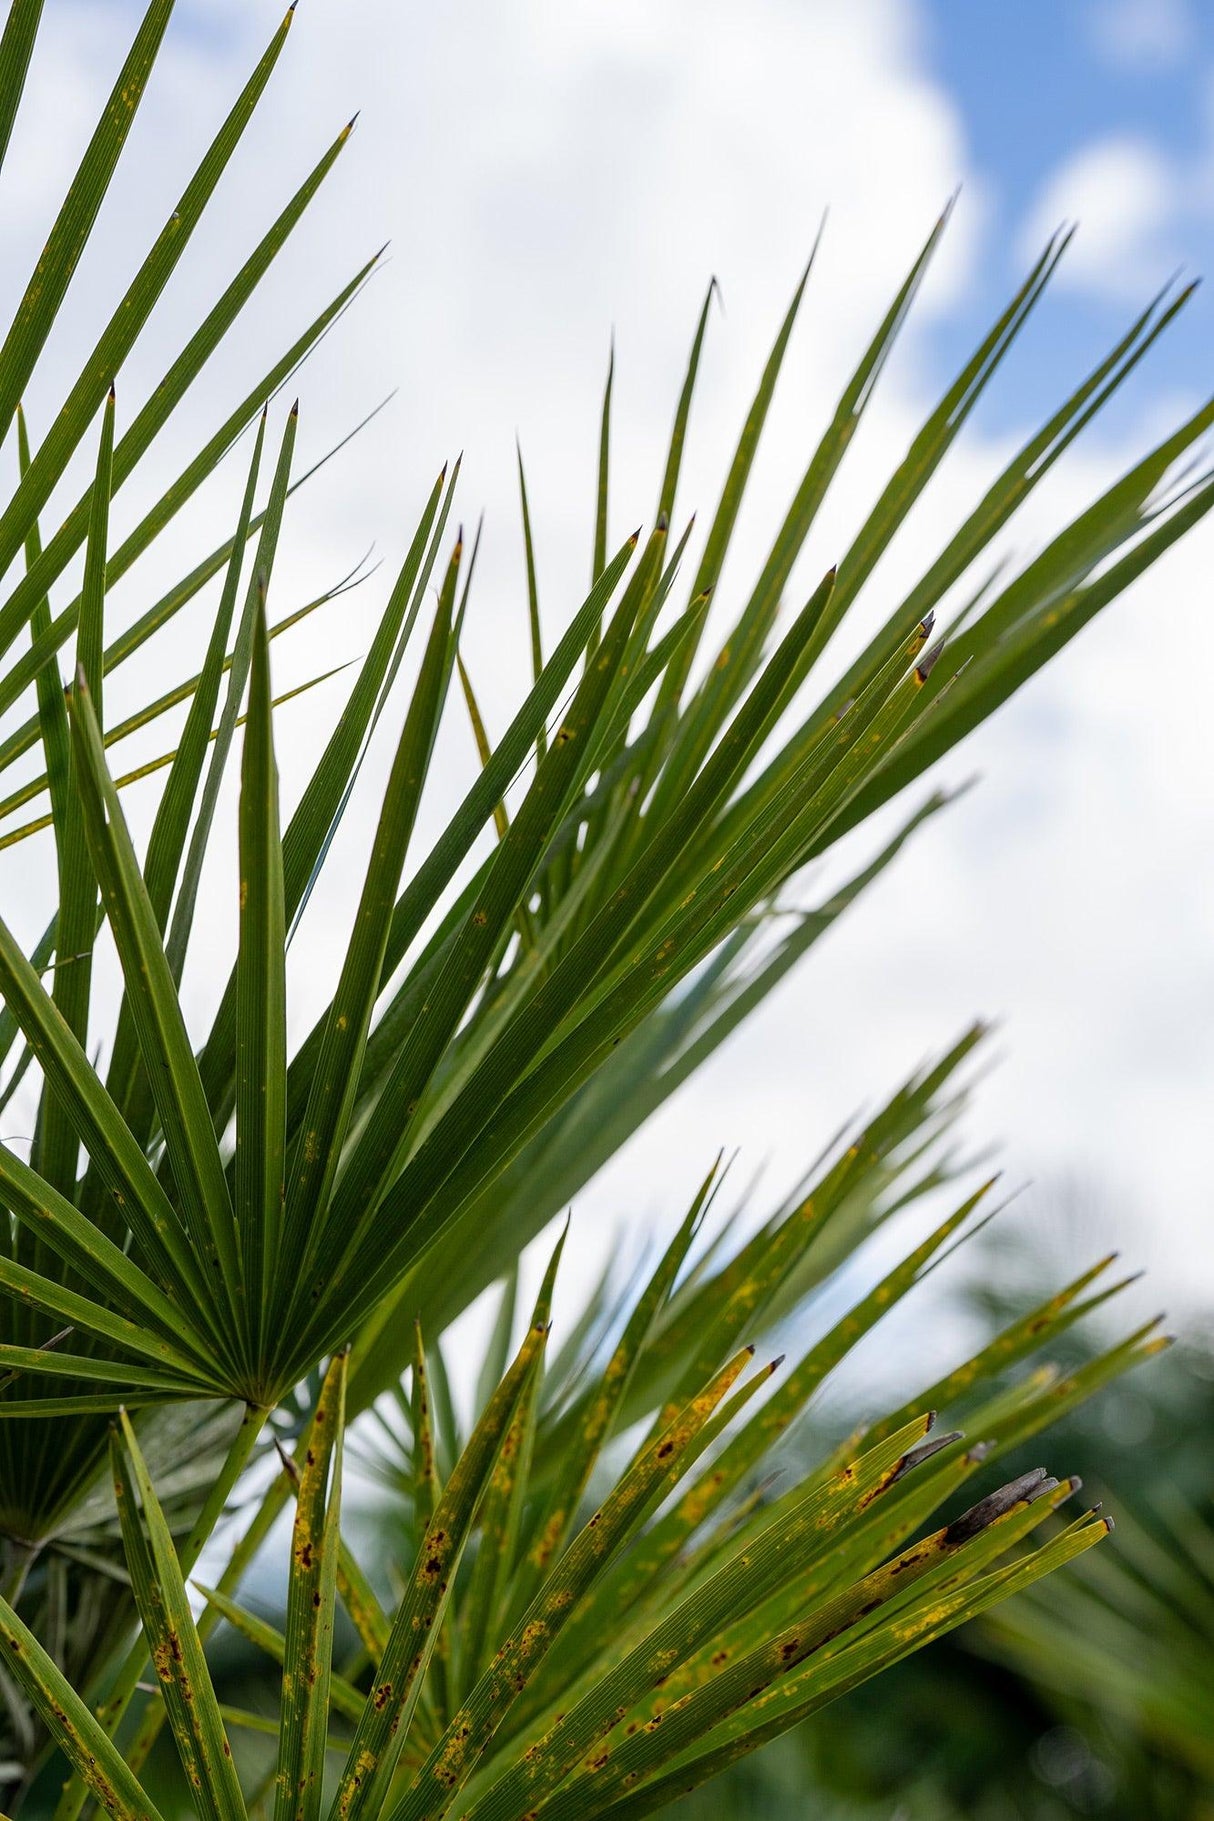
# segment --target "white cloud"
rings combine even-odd
[[[1195,36],[1193,16],[1186,0],[1092,0],[1087,17],[1090,38],[1097,51],[1114,65],[1136,71],[1145,64],[1157,67],[1174,66],[1191,47]]]
[[[580,596],[589,556],[595,418],[610,326],[617,328],[616,533],[649,514],[693,318],[710,272],[721,278],[727,313],[712,324],[688,457],[685,503],[709,505],[772,333],[826,203],[832,215],[719,606],[726,613],[783,508],[843,379],[947,194],[967,179],[958,219],[917,322],[939,318],[968,285],[983,227],[956,107],[924,69],[910,0],[852,0],[846,9],[782,0],[491,5],[406,10],[394,0],[318,0],[300,9],[260,124],[119,396],[125,412],[247,246],[304,163],[360,104],[359,131],[260,304],[183,415],[181,450],[368,250],[391,234],[392,262],[302,377],[304,450],[311,457],[393,384],[398,403],[289,517],[278,601],[286,608],[343,570],[373,538],[391,562],[442,458],[466,445],[463,512],[489,508],[468,651],[492,726],[499,727],[525,667],[512,437],[519,426],[528,458],[544,614],[557,625]],[[984,1090],[970,1132],[1005,1136],[1011,1169],[1102,1169],[1150,1219],[1129,1242],[1168,1282],[1184,1284],[1210,1200],[1195,1139],[1214,1093],[1214,954],[1200,908],[1214,900],[1205,689],[1214,647],[1207,608],[1210,541],[1185,549],[946,768],[954,781],[981,764],[988,781],[934,827],[793,982],[586,1201],[594,1219],[675,1208],[721,1141],[791,1176],[830,1130],[981,1011],[1007,1012],[1007,1063]],[[104,220],[35,409],[53,411],[97,295],[113,296],[152,206],[168,207],[189,161],[280,12],[280,0],[200,1],[178,18],[165,74],[135,132],[153,164],[131,169]],[[1129,145],[1060,176],[1048,215],[1085,218],[1068,263],[1105,288],[1121,276],[1139,298],[1167,261],[1156,227],[1169,173],[1147,148]],[[806,556],[805,578],[834,559],[931,401],[913,324]],[[929,557],[1007,451],[973,436],[948,466],[870,590],[869,613]],[[48,8],[48,78],[96,108],[119,43],[73,37],[86,15],[113,25],[113,8]],[[279,659],[279,682],[360,651],[383,577]],[[345,887],[319,898],[292,982],[317,1006],[351,915]],[[1067,460],[1015,544],[1086,503],[1122,454],[1097,446]],[[189,520],[190,537],[148,567],[167,579],[227,530],[240,478],[233,474]],[[188,982],[201,1010],[231,939],[235,890],[219,879],[207,908],[210,957]],[[11,292],[39,250],[33,210],[0,217],[3,283]],[[283,772],[297,778],[312,751],[323,699],[283,718]],[[50,885],[27,864],[5,882],[5,912],[35,930]],[[42,188],[35,154],[46,86],[32,96],[16,167]],[[474,760],[461,726],[444,745],[440,776],[460,789]],[[154,673],[189,674],[200,631],[198,615]],[[81,143],[91,123],[83,101],[57,116],[57,131]],[[335,877],[347,883],[368,834],[364,825],[344,841]],[[132,618],[151,595],[136,579],[115,605]]]
[[[1084,146],[1053,172],[1031,209],[1019,236],[1022,253],[1030,259],[1062,221],[1077,223],[1077,232],[1059,270],[1060,284],[1119,301],[1140,299],[1162,281],[1175,261],[1174,223],[1184,198],[1184,180],[1165,156],[1147,141],[1128,137],[1112,137]]]

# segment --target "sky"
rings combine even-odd
[[[1174,269],[1198,276],[1207,268],[1214,208],[1214,13],[1190,0],[1029,0],[1013,8],[975,8],[960,0],[935,0],[921,12],[925,61],[961,112],[968,162],[993,218],[981,276],[970,292],[971,309],[990,303],[1037,240],[1062,218],[1078,222],[1079,234],[1063,269],[1046,336],[1039,338],[1026,379],[1029,399],[1047,401],[1095,331],[1109,333],[1156,279]],[[1150,382],[1156,392],[1202,390],[1201,356],[1212,326],[1207,298],[1157,354]]]
[[[364,650],[366,632],[439,464],[463,449],[462,512],[486,517],[467,650],[491,728],[501,728],[524,678],[523,577],[513,470],[516,432],[527,455],[545,623],[556,628],[580,600],[589,561],[597,403],[612,335],[617,358],[615,534],[650,515],[691,330],[709,276],[720,281],[691,435],[683,504],[711,506],[750,392],[825,209],[829,219],[721,601],[739,600],[845,377],[944,202],[961,189],[946,242],[794,584],[834,561],[927,411],[1060,221],[1080,228],[1045,302],[872,586],[870,608],[933,553],[1014,446],[1069,391],[1170,274],[1214,266],[1214,16],[1184,0],[1024,0],[1012,10],[948,0],[687,0],[402,7],[394,0],[301,0],[281,70],[218,203],[119,386],[119,416],[141,398],[208,298],[345,119],[362,109],[350,145],[256,307],[165,441],[182,453],[293,330],[384,240],[388,263],[301,376],[301,450],[316,456],[390,391],[392,403],[290,513],[278,605],[306,599],[374,549],[378,575],[282,656],[278,687]],[[982,1014],[999,1019],[999,1065],[983,1083],[966,1130],[975,1145],[997,1140],[1010,1180],[1034,1183],[1014,1217],[1049,1248],[1072,1184],[1083,1184],[1088,1254],[1109,1234],[1186,1319],[1214,1295],[1208,1128],[1214,1093],[1214,794],[1207,734],[1212,539],[1200,531],[939,770],[943,783],[982,782],[929,828],[775,999],[591,1188],[578,1212],[584,1254],[679,1212],[720,1144],[778,1185],[793,1179],[830,1133]],[[35,426],[54,411],[101,297],[112,300],[279,16],[278,0],[180,0],[159,72],[28,408]],[[54,0],[0,200],[0,267],[15,298],[136,18],[127,0]],[[1011,549],[1029,551],[1212,389],[1211,304],[1204,292],[1012,532]],[[369,824],[354,822],[292,966],[301,1030],[324,999]],[[219,870],[208,907],[207,947],[185,985],[200,1025],[235,926],[235,884]],[[45,913],[50,871],[22,851],[0,859],[4,914],[34,936]],[[282,717],[287,797],[341,692],[338,683]],[[229,526],[242,478],[238,459],[181,524],[190,551],[207,549]],[[473,762],[466,730],[454,726],[440,749],[440,792],[420,833],[434,835]],[[183,565],[164,551],[114,601],[124,620]],[[201,623],[127,680],[189,673]],[[129,516],[156,477],[133,485]]]

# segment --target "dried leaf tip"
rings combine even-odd
[[[279,1439],[275,1438],[276,1445],[280,1458],[283,1471],[293,1487],[299,1488],[302,1477],[300,1467],[293,1457],[288,1453]]]
[[[916,664],[914,674],[917,681],[920,685],[925,684],[944,650],[944,640],[940,639]]]
[[[1018,1504],[1038,1495],[1036,1491],[1049,1477],[1045,1468],[1035,1468],[988,1495],[963,1513],[946,1528],[943,1538],[946,1544],[952,1546],[968,1541],[1010,1511]]]
[[[1099,1519],[1107,1535],[1113,1533],[1115,1529],[1115,1523],[1112,1515],[1106,1515]]]
[[[770,1364],[768,1368],[769,1375],[774,1375],[784,1362],[786,1358],[786,1354],[782,1354],[774,1359]]]
[[[656,524],[655,529],[658,533],[665,534],[669,528],[669,516],[665,511],[659,514]]]
[[[909,1472],[953,1443],[963,1439],[963,1431],[953,1431],[931,1437],[908,1451],[897,1464],[892,1473],[889,1484],[895,1484]]]
[[[299,415],[299,410],[300,402],[298,397],[295,398],[289,413],[289,418],[297,420]]]

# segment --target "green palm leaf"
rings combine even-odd
[[[75,1821],[90,1790],[111,1813],[153,1814],[137,1773],[166,1715],[200,1814],[242,1821],[248,1806],[203,1652],[221,1612],[254,1633],[235,1597],[250,1561],[294,1491],[295,1537],[285,1624],[255,1634],[283,1663],[275,1815],[316,1821],[327,1755],[353,1725],[334,1818],[642,1814],[907,1651],[1099,1540],[1092,1515],[1025,1550],[1066,1486],[1017,1481],[951,1524],[938,1516],[977,1472],[1167,1343],[1152,1322],[1065,1374],[1033,1366],[1035,1352],[1118,1292],[1094,1269],[978,1347],[973,1356],[773,1494],[764,1479],[784,1431],[803,1420],[834,1370],[986,1215],[980,1191],[941,1147],[976,1031],[911,1080],[758,1225],[699,1241],[720,1177],[710,1172],[675,1237],[622,1306],[609,1275],[557,1355],[544,1358],[556,1260],[510,1366],[520,1251],[788,973],[946,798],[938,790],[823,903],[806,908],[804,870],[948,753],[1214,506],[1214,471],[1186,464],[1214,419],[1207,402],[1018,567],[997,543],[1019,508],[1176,317],[1190,292],[1160,293],[1014,456],[924,570],[901,578],[873,626],[864,626],[874,571],[1015,347],[1067,248],[1055,236],[949,382],[826,578],[789,614],[785,597],[948,223],[937,221],[804,457],[790,507],[753,575],[719,586],[814,259],[783,316],[706,527],[676,511],[715,287],[700,310],[655,493],[655,522],[609,554],[614,353],[599,421],[589,591],[542,628],[532,503],[518,456],[530,686],[496,741],[473,692],[465,640],[477,546],[454,541],[421,653],[409,648],[449,536],[458,464],[429,491],[342,710],[282,827],[269,640],[337,589],[269,627],[266,604],[295,489],[293,410],[264,503],[257,502],[268,402],[350,303],[376,262],[369,261],[268,367],[115,545],[110,529],[171,416],[242,316],[350,137],[330,140],[119,435],[114,389],[261,104],[292,22],[289,11],[226,114],[39,441],[22,415],[170,23],[171,0],[152,0],[0,348],[0,427],[17,422],[18,476],[0,507],[0,568],[24,562],[0,604],[1,771],[35,756],[5,789],[5,818],[46,792],[47,813],[0,835],[3,846],[48,833],[59,885],[53,919],[33,949],[0,921],[0,1105],[36,1092],[29,1159],[0,1144],[0,1405],[5,1521],[21,1543],[0,1613],[18,1692],[7,1703],[27,1783],[57,1754],[70,1770],[57,1821]],[[285,959],[383,734],[395,751],[348,940],[334,956],[314,1028],[296,1042]],[[382,1390],[406,1488],[402,1593],[388,1600],[339,1533],[342,1437]],[[220,546],[173,562],[175,579],[126,630],[107,638],[106,595],[148,553],[259,416],[240,513]],[[209,1030],[191,1029],[180,998],[240,728],[239,933]],[[294,1468],[267,1486],[197,1626],[184,1585],[270,1423],[295,1446]],[[116,673],[214,581],[218,593],[198,674],[107,716]],[[447,1380],[450,1322],[494,1280],[505,1279],[471,1424]],[[478,771],[435,833],[436,754],[456,669],[474,728]],[[860,1293],[840,1275],[868,1235],[947,1190],[929,1231]],[[13,0],[0,41],[0,152],[8,148],[42,9]],[[112,749],[176,705],[189,704],[174,752],[113,775]],[[97,1062],[94,955],[113,943],[123,996]],[[176,1437],[189,1484],[158,1499],[142,1444]],[[57,1650],[77,1612],[76,1694],[15,1607],[44,1616]],[[132,837],[123,791],[163,773],[146,850]],[[962,1405],[988,1453],[927,1433],[935,1405]],[[150,1653],[161,1679],[120,1754],[113,1744]],[[354,1617],[367,1665],[332,1664],[337,1598]],[[124,1406],[112,1452],[119,1513],[96,1507],[105,1423]],[[96,430],[93,479],[63,515],[58,489]],[[793,1365],[744,1372],[758,1339],[789,1332]],[[200,1400],[231,1420],[225,1439],[188,1440]],[[797,1313],[829,1292],[839,1296],[808,1342]],[[851,662],[832,658],[843,626],[864,628]],[[82,552],[79,595],[59,593]]]

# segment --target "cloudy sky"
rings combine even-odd
[[[351,145],[253,312],[166,440],[182,451],[365,256],[390,240],[388,264],[302,377],[302,448],[314,456],[393,388],[393,404],[292,511],[278,606],[308,597],[374,548],[385,569],[281,660],[280,683],[355,655],[439,463],[464,449],[463,513],[487,512],[468,659],[498,729],[523,676],[523,580],[513,481],[515,431],[527,452],[544,614],[555,628],[580,600],[589,563],[596,406],[612,332],[617,352],[615,534],[650,514],[690,331],[709,275],[719,282],[682,503],[709,507],[771,337],[826,208],[830,217],[721,604],[738,603],[844,379],[946,198],[962,186],[950,236],[801,567],[796,586],[834,561],[923,416],[1061,219],[1081,227],[1051,291],[870,591],[869,614],[929,557],[1018,441],[1065,395],[1175,267],[1200,272],[1214,253],[1214,16],[1186,0],[1026,0],[1003,10],[955,0],[676,0],[411,7],[394,0],[302,0],[280,70],[242,156],[119,389],[137,403],[197,314],[332,135],[361,108]],[[1166,562],[942,769],[948,782],[981,773],[982,785],[930,829],[785,990],[587,1197],[588,1223],[674,1211],[721,1142],[787,1179],[838,1124],[982,1013],[1002,1019],[999,1068],[983,1086],[969,1132],[1001,1141],[1010,1175],[1040,1185],[1025,1206],[1045,1239],[1063,1180],[1089,1183],[1103,1222],[1175,1305],[1214,1292],[1208,1128],[1214,1092],[1214,788],[1208,751],[1212,532],[1202,532]],[[113,300],[280,14],[279,0],[180,0],[158,79],[29,407],[35,427],[54,411],[101,297]],[[117,64],[136,11],[123,0],[50,0],[43,50],[5,176],[0,218],[3,282],[16,295]],[[1031,548],[1212,387],[1211,304],[1203,294],[1013,530],[1011,548]],[[316,1007],[351,902],[338,889],[319,900],[296,983],[302,1008]],[[25,853],[1,856],[5,916],[38,930],[49,878]],[[181,528],[192,558],[229,525],[242,477],[235,465]],[[284,768],[297,778],[341,686],[284,715]],[[180,544],[115,597],[119,621],[145,606],[156,579],[181,573]],[[472,762],[465,730],[455,726],[441,752],[453,794]],[[166,678],[189,673],[200,624],[154,660]],[[221,881],[211,911],[214,955],[231,939],[234,897]],[[215,972],[204,962],[188,983],[200,1014]]]

